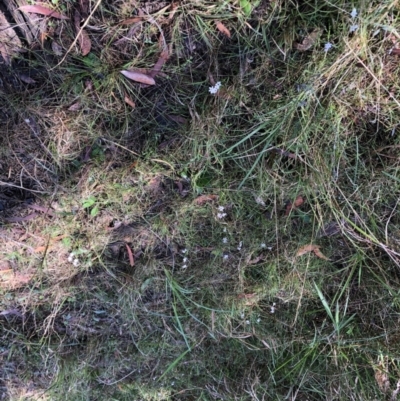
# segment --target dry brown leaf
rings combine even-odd
[[[70,111],[78,111],[81,107],[81,103],[79,102],[77,102],[73,104],[67,109]]]
[[[256,293],[252,293],[248,294],[243,293],[238,295],[238,299],[250,299],[256,297],[257,294]]]
[[[24,273],[17,271],[13,271],[12,269],[6,273],[0,275],[0,288],[10,289],[9,290],[13,289],[13,290],[24,286],[27,285],[34,275],[33,273]],[[3,273],[4,271],[5,270],[0,271]]]
[[[322,32],[322,30],[318,28],[316,29],[306,36],[301,44],[297,43],[295,45],[296,49],[300,51],[306,51],[312,48],[320,36]]]
[[[24,12],[27,13],[34,13],[39,14],[64,20],[68,20],[69,18],[61,14],[54,10],[48,8],[41,4],[46,4],[44,3],[37,3],[34,5],[25,5],[18,8],[19,10]]]
[[[90,38],[88,34],[84,29],[80,32],[80,21],[81,17],[79,12],[77,10],[74,15],[74,19],[75,29],[78,36],[79,34],[78,41],[81,51],[82,56],[86,56],[90,52],[91,48],[91,42]]]
[[[124,100],[128,105],[132,107],[132,109],[135,109],[136,106],[135,102],[133,102],[125,93]]]
[[[204,195],[201,195],[194,200],[193,203],[200,206],[213,201],[218,200],[218,195],[208,194]]]
[[[124,244],[126,245],[126,247],[128,254],[130,265],[132,268],[135,265],[134,258],[132,251],[128,244]]]
[[[36,82],[36,81],[27,75],[25,74],[20,74],[18,75],[21,80],[22,81],[28,84],[35,84]]]
[[[138,72],[126,70],[122,70],[121,73],[122,74],[126,77],[136,82],[137,82],[149,85],[155,85],[155,81],[151,76]]]
[[[50,250],[53,248],[53,244],[58,241],[64,238],[68,237],[69,236],[65,234],[53,238],[51,239],[50,240],[47,245],[43,246],[39,246],[34,249],[34,252],[37,253],[42,253]]]
[[[138,22],[140,22],[144,20],[144,17],[133,17],[135,18],[130,18],[123,21],[118,24],[123,25],[129,25],[134,24]]]
[[[320,250],[320,246],[313,244],[309,244],[299,248],[299,249],[296,254],[296,258],[297,257],[301,256],[310,252],[314,252],[315,255],[320,258],[325,260],[329,260],[330,259],[325,256],[325,254],[324,256]]]
[[[169,54],[168,51],[163,51],[165,52],[162,52],[158,60],[151,71],[150,70],[149,76],[151,76],[153,78],[160,72],[163,66],[168,59],[169,58]]]
[[[187,119],[181,116],[177,115],[172,115],[171,114],[167,115],[167,117],[174,122],[178,123],[179,124],[186,124],[188,122]]]
[[[265,260],[265,257],[262,255],[256,257],[255,258],[248,261],[249,266],[250,265],[253,265]]]
[[[216,21],[216,26],[219,31],[229,38],[231,38],[231,34],[229,30],[222,22],[218,21]]]
[[[84,30],[83,29],[79,37],[79,45],[81,49],[82,56],[85,56],[90,52],[91,48],[91,41],[88,33]]]
[[[328,260],[329,260],[329,258],[322,254],[322,253],[319,249],[318,247],[318,249],[314,249],[314,252],[317,257],[321,259]]]
[[[304,202],[303,196],[299,195],[292,204],[291,202],[286,206],[286,210],[285,214],[286,216],[289,215],[292,210],[297,208],[301,206]]]

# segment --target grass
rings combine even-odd
[[[397,51],[398,6],[395,1],[366,2],[226,1],[202,2],[187,0],[165,7],[137,2],[101,2],[86,29],[93,45],[90,53],[82,58],[77,44],[63,59],[54,55],[50,43],[17,57],[14,74],[33,73],[36,84],[0,92],[2,192],[14,201],[2,211],[0,259],[0,394],[11,400],[72,400],[331,400],[397,399],[400,368],[398,361],[400,289],[399,262],[398,165],[398,111],[400,106]],[[120,74],[121,69],[152,69],[166,45],[170,55],[152,87],[143,87]],[[25,201],[52,208],[54,216],[41,212],[32,220],[11,223],[7,218],[31,214],[20,203]],[[51,22],[64,27],[48,39],[68,49],[76,36],[68,22]],[[124,25],[121,21],[138,15],[140,6],[151,19]],[[76,3],[58,3],[64,13],[73,13]],[[221,81],[221,90],[214,96],[207,89]],[[230,31],[230,38],[216,27],[219,20]],[[317,245],[320,252],[300,252],[310,245]],[[33,118],[40,132],[23,122]]]

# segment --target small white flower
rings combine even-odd
[[[265,207],[266,205],[264,201],[261,197],[262,196],[257,196],[259,197],[256,197],[255,201],[257,204],[262,206]]]
[[[226,209],[225,208],[224,206],[218,206],[218,211],[222,212]]]
[[[352,33],[358,30],[359,26],[360,25],[355,24],[353,25],[351,25],[350,28],[350,33]]]
[[[242,247],[243,243],[241,240],[237,248],[238,251],[240,251]]]
[[[185,263],[182,267],[182,269],[186,269],[188,267]]]
[[[244,313],[242,312],[240,316],[243,320],[244,317]]]
[[[356,18],[358,14],[356,9],[355,6],[352,10],[352,12],[350,14],[352,18],[352,19]]]
[[[227,213],[218,213],[217,216],[218,219],[222,219],[226,217],[227,215]]]
[[[222,240],[222,241],[224,244],[228,243],[228,240],[225,236]]]
[[[188,260],[188,258],[186,257],[183,258],[183,263],[186,263]]]
[[[226,255],[223,255],[223,260],[225,260],[225,261],[229,259],[229,255],[228,254],[224,254]]]
[[[272,306],[270,308],[270,312],[271,314],[275,313],[275,309],[276,303],[274,302]]]
[[[267,247],[265,243],[261,243],[260,247],[264,249]]]
[[[258,323],[260,323],[261,319],[259,318],[255,321]]]
[[[225,226],[223,229],[223,232],[227,232],[227,230]]]
[[[219,90],[221,86],[221,82],[217,82],[215,85],[209,88],[209,92],[212,94],[216,94]]]
[[[249,319],[248,321],[247,319],[245,323],[247,324],[245,325],[247,325],[251,324],[250,323]]]
[[[78,259],[74,259],[73,261],[73,265],[74,267],[78,267],[80,265],[80,261]]]
[[[182,250],[181,251],[182,255],[183,254],[187,253],[187,249],[186,248]]]
[[[73,263],[74,257],[74,253],[73,252],[69,254],[71,255],[69,255],[67,260],[69,261],[67,262]]]
[[[328,42],[326,44],[325,42],[324,48],[324,52],[328,52],[333,46],[332,43]]]

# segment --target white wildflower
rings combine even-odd
[[[78,267],[80,265],[80,261],[78,259],[74,259],[73,261],[73,265],[74,267]]]
[[[352,19],[356,18],[358,14],[356,9],[355,6],[352,10],[352,12],[350,14],[352,18]]]
[[[248,321],[247,319],[245,323],[247,324],[245,325],[247,325],[251,324],[250,323],[249,319]]]
[[[182,255],[183,254],[187,253],[187,249],[186,248],[182,250],[181,251]]]
[[[237,248],[237,249],[239,252],[242,248],[243,243],[241,240]]]
[[[221,82],[217,82],[215,85],[209,88],[209,92],[212,94],[216,94],[219,90],[221,86]]]
[[[359,26],[360,25],[355,24],[353,25],[351,25],[350,28],[350,33],[352,33],[358,30]]]
[[[186,263],[188,260],[188,258],[186,257],[183,258],[183,263]]]
[[[227,254],[223,255],[223,260],[226,260],[224,261],[228,260],[229,256],[230,255]]]
[[[227,213],[218,213],[217,216],[218,219],[222,219],[226,217],[227,215]]]
[[[260,247],[264,249],[267,247],[265,243],[261,243]]]
[[[74,257],[74,253],[73,252],[69,254],[71,255],[69,255],[67,260],[69,261],[67,262],[73,263]]]
[[[222,240],[222,241],[224,244],[228,243],[228,240],[225,236]]]
[[[243,319],[245,315],[244,315],[243,311],[240,316],[242,319]]]
[[[218,211],[222,212],[226,209],[225,208],[224,206],[218,206]]]
[[[332,43],[328,42],[326,44],[325,42],[324,48],[324,52],[328,52],[333,46]]]
[[[266,205],[263,199],[259,196],[257,197],[256,197],[255,201],[257,204],[262,206],[265,207]]]
[[[270,308],[270,312],[271,314],[275,313],[276,308],[275,310],[276,303],[274,302],[272,306]]]
[[[258,323],[260,323],[261,319],[259,318],[255,321]]]
[[[188,267],[185,263],[182,267],[182,269],[186,269]]]

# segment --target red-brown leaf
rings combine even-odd
[[[154,78],[161,70],[165,62],[168,60],[169,56],[168,51],[163,51],[165,52],[162,52],[158,60],[154,66],[152,70],[149,74],[150,76]]]
[[[297,257],[301,256],[310,252],[314,252],[314,253],[317,257],[325,260],[329,260],[330,259],[325,256],[325,254],[324,256],[320,250],[320,246],[312,244],[308,244],[298,249],[296,256]]]
[[[34,13],[52,17],[59,19],[66,20],[70,19],[69,18],[55,11],[44,6],[39,3],[38,3],[34,5],[25,5],[18,8],[19,10],[24,12],[27,13]]]
[[[286,211],[285,215],[289,215],[291,211],[292,210],[297,208],[303,204],[304,202],[303,196],[299,195],[292,204],[291,201],[286,207]]]
[[[124,244],[126,245],[126,247],[128,254],[130,265],[132,268],[135,265],[134,258],[132,251],[128,244]]]
[[[149,85],[155,85],[155,81],[151,76],[138,72],[126,70],[122,70],[121,73],[122,74],[126,77],[136,82],[137,82]]]
[[[79,12],[77,11],[76,10],[74,17],[75,29],[78,36],[79,33],[78,41],[81,51],[81,55],[85,56],[90,52],[91,48],[91,41],[89,37],[89,36],[85,30],[80,31],[80,21],[81,17]]]
[[[218,21],[216,21],[216,26],[219,31],[229,38],[231,37],[231,34],[229,30],[222,22]]]
[[[218,200],[218,195],[208,194],[204,195],[202,195],[196,198],[194,201],[195,204],[200,206],[205,204],[206,203]]]
[[[136,105],[135,102],[134,102],[126,95],[125,94],[124,100],[128,105],[132,107],[132,109],[135,109]]]

